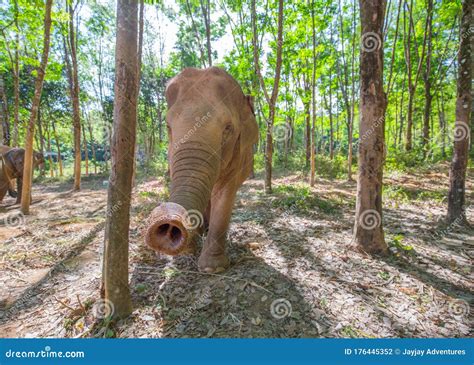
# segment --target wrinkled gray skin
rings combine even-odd
[[[152,212],[145,242],[155,250],[173,255],[192,250],[193,239],[204,225],[208,225],[208,234],[198,261],[199,269],[209,273],[224,271],[229,265],[225,245],[227,232],[237,190],[250,174],[253,162],[253,145],[257,142],[258,132],[251,98],[244,95],[238,83],[222,69],[213,67],[203,70],[190,68],[184,70],[170,81],[166,90],[166,97],[168,105],[167,121],[169,137],[169,148],[168,152],[171,180],[170,202],[161,204]]]

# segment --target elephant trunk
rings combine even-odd
[[[204,212],[209,203],[212,188],[218,175],[219,163],[219,154],[207,146],[203,148],[202,144],[188,142],[183,144],[171,151],[171,164],[170,168],[171,176],[171,190],[169,202],[162,203],[154,209],[150,217],[150,222],[145,239],[147,245],[155,250],[166,254],[175,255],[192,250],[192,242],[195,235],[204,224]]]

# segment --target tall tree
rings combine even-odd
[[[71,63],[70,82],[71,99],[73,110],[74,144],[74,183],[73,190],[80,190],[81,182],[81,121],[80,114],[79,91],[78,66],[76,44],[76,32],[74,23],[75,9],[74,5],[67,0],[66,4],[69,17],[68,42],[68,47],[69,51],[66,55],[67,59],[70,52]]]
[[[382,224],[382,188],[384,149],[384,121],[387,102],[383,87],[383,30],[385,6],[385,0],[360,0],[360,11],[362,42],[360,60],[360,117],[359,128],[360,132],[359,153],[359,167],[354,236],[355,240],[361,249],[369,253],[386,253],[387,251]]]
[[[138,78],[138,39],[137,24],[138,2],[134,0],[118,0],[117,5],[116,50],[115,74],[114,127],[112,146],[112,165],[108,193],[108,215],[106,223],[104,242],[103,287],[106,300],[110,301],[114,308],[113,317],[124,317],[131,313],[132,307],[128,279],[128,244],[132,182],[135,141],[136,137]],[[116,209],[117,205],[121,209]]]
[[[265,193],[272,193],[272,169],[273,147],[273,142],[272,131],[274,123],[276,110],[276,103],[278,96],[280,76],[281,76],[282,58],[283,32],[283,23],[284,11],[283,0],[278,0],[278,20],[276,46],[276,60],[275,73],[272,92],[271,95],[267,91],[264,78],[261,71],[259,61],[259,56],[258,37],[256,21],[256,7],[255,0],[252,0],[251,6],[252,18],[253,45],[254,55],[254,63],[255,71],[260,82],[260,86],[264,92],[265,98],[269,106],[269,116],[267,120],[267,125],[265,151]]]
[[[456,118],[454,136],[454,148],[450,171],[450,185],[448,197],[448,205],[447,220],[451,223],[455,221],[462,223],[466,220],[465,210],[465,189],[466,175],[471,129],[470,120],[470,116],[472,104],[472,96],[471,92],[472,84],[472,46],[471,37],[473,37],[471,29],[472,24],[473,0],[464,0],[462,8],[462,17],[460,27],[460,40],[458,56],[458,78],[457,85]]]
[[[31,191],[33,172],[33,143],[35,131],[35,124],[37,120],[43,85],[48,60],[50,45],[51,16],[52,0],[46,0],[45,8],[44,23],[43,49],[40,66],[37,69],[37,74],[35,82],[34,94],[31,106],[31,110],[26,139],[25,144],[24,169],[23,174],[23,182],[21,194],[21,212],[28,215],[31,201]]]

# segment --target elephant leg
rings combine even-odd
[[[17,180],[17,195],[18,193],[16,200],[16,204],[20,204],[21,203],[22,187],[23,183],[23,179],[20,177],[18,177]]]
[[[230,264],[225,252],[226,248],[226,236],[232,212],[235,197],[237,189],[233,186],[228,186],[217,192],[212,194],[211,201],[211,208],[208,234],[198,261],[199,270],[210,273],[215,273],[224,271]]]

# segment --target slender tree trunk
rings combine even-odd
[[[278,95],[282,61],[283,26],[283,19],[284,11],[283,0],[279,0],[278,15],[278,31],[277,38],[276,61],[275,75],[272,93],[269,97],[262,74],[260,70],[259,61],[259,55],[256,19],[256,9],[255,0],[252,0],[251,4],[252,12],[252,24],[253,36],[254,60],[255,70],[260,82],[260,86],[263,90],[266,99],[269,105],[269,117],[267,121],[267,125],[265,151],[265,192],[268,194],[272,192],[272,168],[273,144],[272,131],[275,117],[276,107],[276,103]]]
[[[106,223],[104,242],[105,250],[103,272],[103,279],[105,298],[113,307],[112,315],[119,318],[128,316],[132,310],[130,291],[128,283],[128,244],[132,183],[134,152],[136,135],[138,86],[138,65],[137,22],[138,2],[134,0],[118,0],[117,7],[117,22],[116,45],[114,120],[114,131],[112,149],[112,165],[109,183],[107,212],[109,212]]]
[[[56,129],[54,120],[51,120],[52,124],[51,124],[55,141],[57,149],[58,159],[59,172],[59,176],[62,177],[63,175],[63,166],[61,153],[58,135]]]
[[[85,169],[85,175],[88,176],[89,176],[89,163],[88,148],[87,141],[85,133],[85,128],[82,128],[83,147],[84,151]]]
[[[9,117],[9,111],[8,104],[5,91],[3,75],[0,73],[0,144],[10,145],[10,138]]]
[[[49,126],[47,126],[46,129],[47,141],[48,157],[50,172],[50,177],[54,177],[54,165],[51,153],[51,136]]]
[[[89,139],[91,146],[92,152],[92,156],[94,163],[94,174],[97,174],[97,158],[96,154],[94,138],[93,139],[92,125],[89,119],[87,122],[87,123],[89,134]]]
[[[382,224],[382,187],[384,151],[384,119],[387,102],[383,87],[383,36],[382,29],[384,21],[385,0],[360,0],[361,32],[363,38],[372,34],[378,45],[373,49],[367,49],[361,46],[360,73],[361,86],[360,91],[360,120],[359,167],[354,237],[357,243],[362,250],[369,253],[387,253],[387,246],[384,240],[384,234]]]
[[[38,121],[37,119],[38,127],[38,132],[40,151],[38,151],[42,154],[44,154],[44,140],[43,127],[42,125],[41,110],[39,106],[38,111]],[[45,166],[43,163],[40,167],[40,172],[41,176],[44,176],[45,174]]]
[[[19,13],[18,4],[18,0],[14,0],[14,21],[16,29],[15,52],[14,68],[13,77],[14,78],[13,82],[14,86],[13,90],[14,96],[14,121],[12,141],[12,146],[18,147],[19,121],[19,83],[20,79],[19,70],[19,60],[20,32],[18,24],[18,17]]]
[[[28,126],[25,147],[23,178],[21,197],[21,212],[28,215],[31,201],[31,191],[33,172],[33,143],[36,121],[41,98],[44,78],[47,65],[50,46],[51,12],[52,0],[46,0],[45,8],[44,25],[43,50],[40,66],[37,69],[37,76],[35,82],[35,89],[32,104],[30,118]]]
[[[312,54],[313,58],[312,67],[311,91],[312,97],[312,122],[311,145],[311,162],[310,181],[310,185],[312,188],[315,184],[316,145],[315,140],[316,108],[316,38],[314,0],[311,0],[311,10],[312,32]]]
[[[306,168],[308,169],[310,168],[311,156],[311,116],[310,103],[308,102],[304,102],[303,105],[304,105],[305,121],[305,154]]]
[[[208,65],[210,68],[212,65],[212,57],[211,38],[211,34],[210,13],[210,0],[200,0],[200,4],[202,12],[205,27],[206,33],[206,45],[207,49]]]
[[[81,184],[81,125],[80,112],[79,93],[78,70],[78,66],[76,52],[76,41],[74,21],[74,9],[72,4],[68,4],[69,18],[69,41],[70,53],[72,64],[72,92],[71,96],[72,100],[73,114],[74,140],[74,190],[80,190]]]
[[[471,95],[472,83],[472,46],[470,37],[473,37],[470,27],[472,24],[473,0],[464,0],[462,8],[462,17],[460,27],[460,43],[458,55],[458,76],[457,87],[456,118],[454,136],[454,148],[450,171],[450,185],[448,197],[448,205],[447,220],[450,224],[454,222],[463,223],[466,221],[465,204],[465,186],[471,128],[470,122],[471,122],[470,116],[472,104],[472,93]]]
[[[423,123],[423,138],[422,143],[425,153],[429,143],[430,137],[430,125],[431,105],[432,101],[431,86],[431,68],[432,46],[432,26],[433,0],[427,0],[428,7],[427,10],[429,15],[427,20],[428,24],[427,48],[426,59],[425,71],[423,76],[424,80],[424,89],[425,99]]]

